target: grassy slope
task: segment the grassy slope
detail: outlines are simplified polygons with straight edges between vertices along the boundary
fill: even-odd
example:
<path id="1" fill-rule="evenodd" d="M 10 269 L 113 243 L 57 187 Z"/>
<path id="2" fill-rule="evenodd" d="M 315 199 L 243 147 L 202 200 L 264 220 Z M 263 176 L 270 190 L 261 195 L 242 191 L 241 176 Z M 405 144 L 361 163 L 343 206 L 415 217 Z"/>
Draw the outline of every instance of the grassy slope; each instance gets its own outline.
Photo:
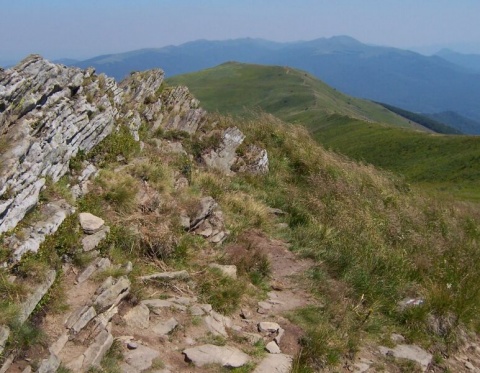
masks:
<path id="1" fill-rule="evenodd" d="M 287 73 L 284 67 L 270 67 L 229 63 L 215 68 L 171 78 L 169 82 L 186 84 L 201 101 L 203 106 L 210 110 L 236 114 L 244 112 L 245 108 L 260 108 L 285 120 L 305 125 L 320 143 L 337 151 L 358 160 L 362 160 L 403 175 L 409 182 L 420 183 L 429 190 L 446 191 L 459 198 L 480 201 L 480 191 L 478 185 L 480 178 L 480 170 L 478 163 L 480 156 L 480 138 L 463 136 L 445 136 L 398 128 L 407 126 L 401 117 L 395 115 L 379 105 L 345 96 L 312 77 L 294 70 Z M 379 122 L 398 124 L 396 126 L 389 126 L 362 120 L 367 116 Z"/>
<path id="2" fill-rule="evenodd" d="M 480 193 L 478 185 L 480 178 L 480 138 L 471 136 L 454 136 L 408 131 L 389 126 L 380 126 L 340 116 L 332 116 L 318 125 L 313 135 L 319 142 L 332 149 L 355 159 L 361 160 L 392 171 L 405 177 L 410 182 L 419 183 L 430 189 L 447 190 L 460 198 L 480 201 Z"/>
<path id="3" fill-rule="evenodd" d="M 304 72 L 286 67 L 243 64 L 234 62 L 229 62 L 216 67 L 198 72 L 170 78 L 168 82 L 174 85 L 183 84 L 188 86 L 195 96 L 199 98 L 203 107 L 211 111 L 218 111 L 224 114 L 243 114 L 245 110 L 258 109 L 274 114 L 284 120 L 291 122 L 308 123 L 311 119 L 320 118 L 336 113 L 365 120 L 392 124 L 405 127 L 412 126 L 407 120 L 372 102 L 347 96 L 334 89 L 310 75 Z"/>

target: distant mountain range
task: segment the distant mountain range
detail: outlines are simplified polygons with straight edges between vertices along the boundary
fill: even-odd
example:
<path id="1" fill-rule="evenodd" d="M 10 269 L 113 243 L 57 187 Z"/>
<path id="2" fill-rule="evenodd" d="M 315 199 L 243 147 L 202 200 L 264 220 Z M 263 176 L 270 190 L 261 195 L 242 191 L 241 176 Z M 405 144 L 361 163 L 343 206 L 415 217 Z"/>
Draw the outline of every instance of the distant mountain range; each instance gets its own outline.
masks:
<path id="1" fill-rule="evenodd" d="M 480 73 L 480 55 L 474 54 L 464 54 L 453 51 L 449 49 L 443 49 L 436 53 L 436 55 L 450 62 L 463 67 L 469 71 L 472 72 Z"/>
<path id="2" fill-rule="evenodd" d="M 229 61 L 274 65 L 285 65 L 305 70 L 339 90 L 351 95 L 389 104 L 418 113 L 439 113 L 447 111 L 454 112 L 479 123 L 476 133 L 480 132 L 480 74 L 473 69 L 471 63 L 460 64 L 457 54 L 445 58 L 445 51 L 435 56 L 426 56 L 410 51 L 393 48 L 367 45 L 345 35 L 302 42 L 280 43 L 256 39 L 242 39 L 219 41 L 200 40 L 176 46 L 169 46 L 157 49 L 146 49 L 117 54 L 101 56 L 71 64 L 81 67 L 93 66 L 99 71 L 121 79 L 133 71 L 161 67 L 170 76 L 197 71 Z"/>

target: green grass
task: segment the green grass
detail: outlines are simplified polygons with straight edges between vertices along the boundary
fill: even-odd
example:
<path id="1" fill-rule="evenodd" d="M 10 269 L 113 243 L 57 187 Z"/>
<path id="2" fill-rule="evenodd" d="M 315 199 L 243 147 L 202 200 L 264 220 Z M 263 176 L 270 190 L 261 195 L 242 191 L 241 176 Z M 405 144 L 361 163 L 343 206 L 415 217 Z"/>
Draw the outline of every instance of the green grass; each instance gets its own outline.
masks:
<path id="1" fill-rule="evenodd" d="M 217 111 L 223 114 L 244 114 L 254 109 L 260 109 L 266 112 L 271 113 L 286 121 L 301 123 L 308 123 L 313 120 L 336 113 L 370 121 L 389 123 L 400 126 L 411 127 L 409 121 L 370 101 L 354 98 L 343 94 L 310 75 L 302 71 L 287 67 L 254 65 L 231 62 L 209 69 L 194 73 L 168 78 L 167 83 L 174 85 L 182 84 L 188 86 L 191 91 L 201 102 L 203 107 L 210 111 Z"/>
<path id="2" fill-rule="evenodd" d="M 394 172 L 405 177 L 406 182 L 418 184 L 430 191 L 445 191 L 463 199 L 480 201 L 480 190 L 479 186 L 480 176 L 480 137 L 472 136 L 459 136 L 432 134 L 426 134 L 422 132 L 405 130 L 396 127 L 371 124 L 342 116 L 334 115 L 319 123 L 313 134 L 314 138 L 326 147 L 348 156 Z"/>

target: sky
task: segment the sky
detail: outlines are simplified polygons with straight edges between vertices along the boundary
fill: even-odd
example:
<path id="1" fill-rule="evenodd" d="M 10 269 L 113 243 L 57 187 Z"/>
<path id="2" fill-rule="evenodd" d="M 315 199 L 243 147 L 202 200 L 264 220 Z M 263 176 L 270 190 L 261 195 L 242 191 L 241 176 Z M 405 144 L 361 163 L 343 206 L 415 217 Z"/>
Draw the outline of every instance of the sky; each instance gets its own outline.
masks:
<path id="1" fill-rule="evenodd" d="M 84 59 L 95 56 L 138 49 L 174 45 L 198 39 L 219 40 L 247 37 L 260 38 L 276 41 L 290 41 L 307 40 L 338 35 L 349 35 L 365 43 L 411 49 L 424 53 L 432 53 L 443 47 L 450 47 L 465 53 L 480 53 L 480 0 L 237 0 L 21 0 L 0 0 L 0 62 L 14 62 L 31 53 L 38 53 L 49 59 L 67 58 Z"/>

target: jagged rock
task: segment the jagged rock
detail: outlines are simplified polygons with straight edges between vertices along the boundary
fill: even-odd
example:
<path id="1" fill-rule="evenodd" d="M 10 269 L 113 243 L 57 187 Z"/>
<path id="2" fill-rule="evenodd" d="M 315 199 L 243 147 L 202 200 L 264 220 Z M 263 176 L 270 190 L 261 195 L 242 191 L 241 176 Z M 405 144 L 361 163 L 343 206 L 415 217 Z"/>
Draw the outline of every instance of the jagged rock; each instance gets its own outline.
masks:
<path id="1" fill-rule="evenodd" d="M 282 354 L 269 354 L 265 359 L 264 358 L 252 373 L 289 373 L 292 368 L 293 360 L 290 356 Z"/>
<path id="2" fill-rule="evenodd" d="M 170 319 L 164 322 L 160 322 L 152 328 L 152 331 L 157 334 L 157 335 L 162 336 L 166 335 L 170 333 L 177 327 L 178 323 L 176 319 L 174 318 L 170 318 Z"/>
<path id="3" fill-rule="evenodd" d="M 202 155 L 202 159 L 209 168 L 216 169 L 228 175 L 232 173 L 231 168 L 236 159 L 236 150 L 242 143 L 245 137 L 245 135 L 236 127 L 232 127 L 227 129 L 223 132 L 219 146 L 215 149 L 211 149 L 209 152 Z"/>
<path id="4" fill-rule="evenodd" d="M 80 224 L 85 234 L 87 234 L 91 235 L 98 232 L 103 228 L 104 224 L 104 220 L 92 214 L 85 212 L 83 212 L 79 214 L 79 218 Z"/>
<path id="5" fill-rule="evenodd" d="M 202 222 L 210 215 L 217 206 L 217 204 L 212 197 L 208 196 L 201 199 L 199 205 L 197 209 L 190 218 L 190 229 L 193 230 L 197 228 L 200 224 Z"/>
<path id="6" fill-rule="evenodd" d="M 237 172 L 241 173 L 260 174 L 266 174 L 269 170 L 269 163 L 267 151 L 255 145 L 249 145 L 242 155 L 236 158 L 234 163 L 231 167 L 231 169 Z"/>
<path id="7" fill-rule="evenodd" d="M 143 329 L 147 329 L 149 326 L 149 316 L 150 312 L 148 307 L 144 304 L 140 304 L 127 312 L 124 316 L 125 322 L 126 320 L 127 325 L 133 328 Z"/>
<path id="8" fill-rule="evenodd" d="M 70 159 L 81 150 L 87 152 L 106 137 L 113 130 L 118 111 L 115 105 L 121 103 L 121 97 L 114 80 L 104 76 L 100 79 L 93 75 L 93 69 L 85 70 L 53 64 L 36 55 L 30 55 L 13 68 L 0 71 L 0 105 L 5 108 L 0 115 L 0 131 L 8 145 L 0 160 L 0 196 L 4 196 L 0 204 L 0 233 L 14 228 L 27 212 L 37 204 L 40 191 L 47 177 L 56 182 L 67 172 Z"/>
<path id="9" fill-rule="evenodd" d="M 81 284 L 90 278 L 94 273 L 103 271 L 111 266 L 111 261 L 107 258 L 101 258 L 99 257 L 94 260 L 77 278 L 77 284 Z"/>
<path id="10" fill-rule="evenodd" d="M 222 273 L 223 275 L 236 279 L 237 277 L 237 267 L 234 265 L 222 265 L 215 263 L 213 263 L 209 265 L 211 268 L 215 268 L 219 269 Z"/>
<path id="11" fill-rule="evenodd" d="M 160 356 L 159 352 L 148 347 L 139 344 L 136 348 L 124 353 L 125 364 L 131 368 L 138 372 L 144 371 L 148 369 L 152 366 L 153 360 Z"/>
<path id="12" fill-rule="evenodd" d="M 106 330 L 102 330 L 97 336 L 94 341 L 87 349 L 83 354 L 84 358 L 82 363 L 82 367 L 86 370 L 92 367 L 98 367 L 101 361 L 112 345 L 114 340 L 112 335 Z"/>
<path id="13" fill-rule="evenodd" d="M 34 310 L 37 305 L 48 291 L 53 284 L 57 275 L 55 270 L 48 271 L 42 284 L 40 284 L 28 298 L 25 302 L 21 304 L 19 313 L 17 319 L 19 323 L 23 324 L 28 318 Z"/>
<path id="14" fill-rule="evenodd" d="M 83 237 L 82 241 L 82 245 L 84 252 L 87 252 L 95 249 L 101 241 L 105 239 L 110 231 L 110 229 L 108 226 L 104 226 L 104 227 L 94 234 Z"/>
<path id="15" fill-rule="evenodd" d="M 109 331 L 110 333 L 111 329 L 111 326 L 110 321 L 117 313 L 118 315 L 118 307 L 114 307 L 112 306 L 106 311 L 98 315 L 94 318 L 92 324 L 94 325 L 91 329 L 90 335 L 95 335 L 99 333 L 103 330 L 105 329 Z"/>
<path id="16" fill-rule="evenodd" d="M 218 364 L 228 368 L 237 368 L 242 366 L 249 362 L 250 358 L 246 354 L 234 347 L 226 346 L 217 346 L 208 344 L 187 349 L 182 352 L 186 356 L 187 360 L 192 362 L 196 366 L 201 367 L 210 364 Z"/>
<path id="17" fill-rule="evenodd" d="M 88 164 L 83 170 L 81 174 L 77 178 L 78 184 L 73 186 L 71 189 L 73 197 L 76 199 L 81 197 L 87 194 L 89 190 L 88 188 L 90 183 L 90 178 L 94 178 L 98 173 L 98 169 L 92 164 Z"/>
<path id="18" fill-rule="evenodd" d="M 280 354 L 281 352 L 280 348 L 279 347 L 276 342 L 272 341 L 268 343 L 265 348 L 269 353 L 274 354 Z"/>
<path id="19" fill-rule="evenodd" d="M 42 206 L 39 212 L 39 219 L 32 226 L 22 229 L 21 236 L 26 237 L 25 239 L 21 241 L 17 239 L 15 242 L 11 241 L 9 245 L 14 252 L 13 259 L 18 262 L 24 254 L 28 252 L 36 253 L 40 247 L 41 243 L 44 242 L 46 236 L 54 233 L 65 219 L 72 211 L 71 206 L 63 200 L 49 203 Z"/>
<path id="20" fill-rule="evenodd" d="M 56 372 L 59 367 L 61 363 L 60 359 L 54 354 L 50 354 L 50 356 L 46 359 L 42 360 L 39 367 L 37 371 L 37 373 L 51 373 Z"/>
<path id="21" fill-rule="evenodd" d="M 274 322 L 260 322 L 258 325 L 258 330 L 261 332 L 276 332 L 280 329 L 280 325 Z"/>
<path id="22" fill-rule="evenodd" d="M 108 287 L 100 293 L 97 297 L 94 302 L 95 307 L 100 310 L 104 310 L 108 308 L 113 305 L 117 305 L 126 295 L 127 297 L 130 287 L 130 280 L 126 276 L 122 276 L 115 281 L 112 285 Z M 105 280 L 104 284 L 110 284 L 112 280 L 111 277 L 109 279 Z"/>
<path id="23" fill-rule="evenodd" d="M 432 360 L 433 356 L 429 353 L 421 348 L 415 345 L 398 345 L 392 349 L 386 347 L 380 346 L 379 349 L 382 354 L 387 355 L 391 355 L 396 358 L 401 358 L 409 360 L 416 362 L 421 365 L 423 371 L 426 371 L 428 367 Z"/>
<path id="24" fill-rule="evenodd" d="M 179 86 L 172 89 L 164 99 L 164 105 L 169 111 L 160 120 L 160 124 L 156 123 L 154 127 L 160 126 L 167 130 L 174 130 L 186 132 L 192 134 L 196 132 L 199 127 L 203 124 L 206 114 L 206 113 L 203 109 L 199 108 L 199 101 L 194 98 L 186 87 L 182 86 Z"/>
<path id="25" fill-rule="evenodd" d="M 139 277 L 140 280 L 150 280 L 154 279 L 162 281 L 177 280 L 185 280 L 190 278 L 189 274 L 187 271 L 183 270 L 184 271 L 155 273 L 150 275 L 142 276 Z"/>
<path id="26" fill-rule="evenodd" d="M 89 321 L 93 319 L 97 314 L 94 308 L 89 306 L 85 306 L 80 308 L 71 315 L 66 322 L 65 325 L 68 329 L 70 329 L 75 333 L 77 333 L 83 329 L 87 325 Z"/>

